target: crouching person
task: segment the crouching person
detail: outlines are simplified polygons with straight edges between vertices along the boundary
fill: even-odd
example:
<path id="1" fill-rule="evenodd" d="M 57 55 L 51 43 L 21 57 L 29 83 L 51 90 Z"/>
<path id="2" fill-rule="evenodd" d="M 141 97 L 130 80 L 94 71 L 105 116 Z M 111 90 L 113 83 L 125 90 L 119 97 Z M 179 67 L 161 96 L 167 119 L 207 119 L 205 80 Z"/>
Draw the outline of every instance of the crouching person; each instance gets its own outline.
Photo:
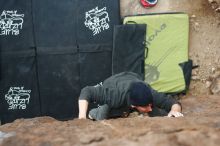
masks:
<path id="1" fill-rule="evenodd" d="M 87 118 L 95 120 L 102 120 L 110 118 L 120 117 L 124 117 L 128 116 L 131 110 L 134 109 L 142 113 L 147 113 L 151 116 L 159 116 L 178 117 L 182 117 L 183 115 L 181 112 L 182 108 L 180 103 L 174 99 L 166 95 L 167 94 L 160 93 L 152 89 L 149 85 L 142 81 L 139 75 L 131 72 L 123 72 L 112 76 L 106 79 L 103 84 L 99 84 L 95 86 L 88 86 L 82 89 L 80 95 L 78 103 L 79 105 L 79 119 L 85 119 Z M 88 109 L 90 103 L 94 102 L 98 105 L 96 108 Z"/>

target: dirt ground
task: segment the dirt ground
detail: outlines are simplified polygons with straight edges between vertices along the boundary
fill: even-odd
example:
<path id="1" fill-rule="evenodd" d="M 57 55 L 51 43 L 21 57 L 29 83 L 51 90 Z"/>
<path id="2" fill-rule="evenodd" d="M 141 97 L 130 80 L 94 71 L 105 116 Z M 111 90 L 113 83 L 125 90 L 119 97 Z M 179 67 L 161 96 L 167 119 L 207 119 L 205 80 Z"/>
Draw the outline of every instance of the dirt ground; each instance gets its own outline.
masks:
<path id="1" fill-rule="evenodd" d="M 219 146 L 220 140 L 220 62 L 220 40 L 218 35 L 220 34 L 220 0 L 159 0 L 158 4 L 153 8 L 149 9 L 145 9 L 139 4 L 139 0 L 121 0 L 121 16 L 149 13 L 166 12 L 185 12 L 189 14 L 190 20 L 189 57 L 194 61 L 194 65 L 200 65 L 197 69 L 193 70 L 192 80 L 189 92 L 186 96 L 181 97 L 181 102 L 183 106 L 184 118 L 179 118 L 157 117 L 153 118 L 134 115 L 132 117 L 106 120 L 96 122 L 88 120 L 82 120 L 58 121 L 50 117 L 42 117 L 31 119 L 19 119 L 11 123 L 0 126 L 0 146 L 88 146 L 112 146 L 116 145 L 137 146 L 141 145 L 150 146 L 197 146 Z"/>

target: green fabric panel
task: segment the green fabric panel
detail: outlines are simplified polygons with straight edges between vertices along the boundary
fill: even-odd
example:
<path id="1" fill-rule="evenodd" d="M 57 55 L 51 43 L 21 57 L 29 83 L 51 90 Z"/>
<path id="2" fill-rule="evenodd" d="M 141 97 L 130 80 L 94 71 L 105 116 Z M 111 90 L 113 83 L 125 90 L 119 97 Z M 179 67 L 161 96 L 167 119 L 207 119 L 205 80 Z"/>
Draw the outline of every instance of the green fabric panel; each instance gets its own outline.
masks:
<path id="1" fill-rule="evenodd" d="M 131 21 L 135 22 L 139 24 L 147 24 L 147 28 L 146 45 L 148 48 L 148 54 L 145 60 L 145 81 L 151 85 L 154 89 L 158 91 L 167 93 L 180 92 L 185 89 L 185 82 L 183 72 L 179 64 L 179 63 L 183 62 L 188 61 L 188 48 L 189 26 L 189 19 L 187 14 L 156 14 L 137 16 L 133 16 L 125 17 L 124 23 L 132 23 Z"/>

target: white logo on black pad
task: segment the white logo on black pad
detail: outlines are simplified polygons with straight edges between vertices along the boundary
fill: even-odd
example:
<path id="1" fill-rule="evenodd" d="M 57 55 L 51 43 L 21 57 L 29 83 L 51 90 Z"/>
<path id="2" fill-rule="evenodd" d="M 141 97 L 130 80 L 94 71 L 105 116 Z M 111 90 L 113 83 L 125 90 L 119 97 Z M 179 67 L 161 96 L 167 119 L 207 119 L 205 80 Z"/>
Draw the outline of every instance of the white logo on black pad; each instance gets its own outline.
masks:
<path id="1" fill-rule="evenodd" d="M 110 26 L 109 25 L 110 20 L 109 17 L 107 10 L 107 8 L 105 7 L 101 9 L 98 9 L 98 7 L 95 8 L 85 13 L 85 23 L 84 21 L 85 26 L 89 28 L 93 33 L 94 36 L 100 33 L 105 30 L 109 29 Z"/>
<path id="2" fill-rule="evenodd" d="M 9 106 L 8 110 L 12 110 L 21 109 L 23 110 L 26 109 L 28 103 L 29 104 L 31 90 L 24 90 L 24 87 L 10 87 L 10 89 L 9 89 L 7 94 L 5 95 L 5 99 L 7 102 Z"/>
<path id="3" fill-rule="evenodd" d="M 24 20 L 23 21 L 24 14 L 17 14 L 17 11 L 6 11 L 4 10 L 0 16 L 0 35 L 19 35 L 20 31 L 22 28 Z"/>

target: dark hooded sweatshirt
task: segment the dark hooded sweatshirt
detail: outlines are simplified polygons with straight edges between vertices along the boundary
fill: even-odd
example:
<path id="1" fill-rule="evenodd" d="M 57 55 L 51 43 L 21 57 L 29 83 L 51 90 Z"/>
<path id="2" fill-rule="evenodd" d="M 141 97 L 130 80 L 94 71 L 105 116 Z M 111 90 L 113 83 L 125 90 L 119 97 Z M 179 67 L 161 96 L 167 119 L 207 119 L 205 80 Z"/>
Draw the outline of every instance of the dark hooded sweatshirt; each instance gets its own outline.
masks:
<path id="1" fill-rule="evenodd" d="M 94 108 L 89 111 L 90 116 L 94 119 L 97 120 L 101 120 L 112 117 L 119 117 L 124 115 L 122 114 L 128 113 L 130 108 L 131 104 L 129 100 L 130 87 L 133 82 L 142 82 L 141 77 L 137 74 L 130 72 L 121 72 L 123 73 L 116 74 L 108 78 L 102 83 L 99 84 L 95 86 L 87 86 L 81 90 L 81 94 L 80 95 L 79 100 L 86 100 L 90 103 L 96 103 L 98 104 L 98 108 Z M 152 89 L 149 85 L 145 83 L 151 90 L 151 93 L 153 97 L 153 109 L 152 113 L 157 113 L 158 109 L 163 109 L 165 114 L 163 114 L 163 115 L 167 114 L 170 110 L 173 104 L 180 103 L 174 99 L 167 95 L 163 93 L 160 93 Z"/>

